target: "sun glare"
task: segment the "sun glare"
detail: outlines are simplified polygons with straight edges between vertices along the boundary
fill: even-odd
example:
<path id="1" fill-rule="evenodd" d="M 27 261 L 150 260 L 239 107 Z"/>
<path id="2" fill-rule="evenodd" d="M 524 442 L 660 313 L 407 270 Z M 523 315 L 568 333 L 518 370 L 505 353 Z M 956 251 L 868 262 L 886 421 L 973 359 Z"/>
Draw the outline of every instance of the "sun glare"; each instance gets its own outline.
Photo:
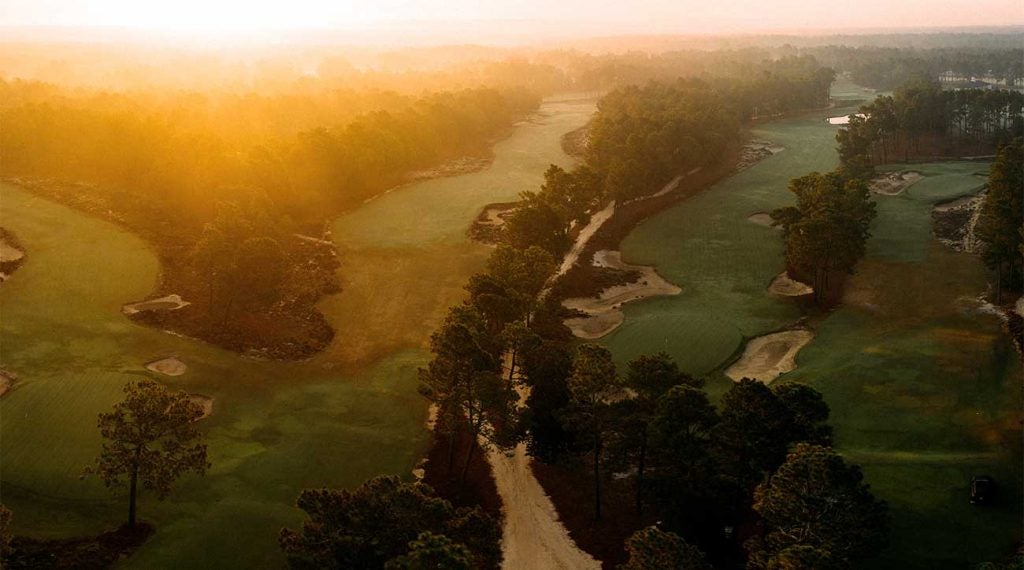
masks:
<path id="1" fill-rule="evenodd" d="M 179 0 L 175 2 L 122 0 L 109 0 L 91 14 L 97 24 L 132 28 L 203 34 L 214 33 L 250 32 L 279 29 L 312 28 L 329 26 L 339 28 L 353 27 L 368 22 L 365 16 L 351 1 L 300 0 L 296 2 L 229 0 L 214 2 L 207 0 Z"/>

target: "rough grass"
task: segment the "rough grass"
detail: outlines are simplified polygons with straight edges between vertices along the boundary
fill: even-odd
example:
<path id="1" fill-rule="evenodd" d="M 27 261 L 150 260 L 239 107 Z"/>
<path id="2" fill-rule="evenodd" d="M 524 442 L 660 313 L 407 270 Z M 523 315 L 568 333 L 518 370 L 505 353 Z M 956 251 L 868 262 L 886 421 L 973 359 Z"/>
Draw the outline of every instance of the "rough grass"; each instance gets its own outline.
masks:
<path id="1" fill-rule="evenodd" d="M 279 567 L 284 563 L 275 540 L 280 528 L 303 520 L 293 501 L 303 487 L 352 487 L 379 473 L 410 474 L 426 447 L 426 403 L 416 392 L 416 371 L 430 356 L 422 347 L 447 305 L 458 299 L 468 274 L 481 268 L 487 248 L 466 243 L 465 231 L 483 205 L 513 198 L 519 191 L 538 187 L 547 162 L 571 163 L 560 149 L 560 135 L 586 122 L 594 104 L 571 102 L 543 106 L 542 115 L 497 145 L 491 170 L 404 187 L 337 222 L 334 233 L 342 254 L 346 290 L 321 306 L 338 331 L 331 346 L 310 361 L 286 363 L 245 359 L 221 349 L 133 324 L 120 313 L 121 304 L 146 297 L 155 285 L 160 267 L 143 241 L 114 226 L 8 186 L 0 186 L 2 225 L 16 233 L 33 255 L 0 290 L 0 364 L 20 376 L 18 384 L 0 402 L 0 481 L 4 503 L 13 508 L 15 533 L 54 537 L 90 535 L 121 523 L 127 509 L 125 499 L 111 496 L 96 480 L 79 481 L 78 475 L 100 450 L 95 416 L 121 399 L 120 386 L 147 373 L 144 364 L 173 353 L 190 367 L 184 376 L 158 379 L 171 386 L 215 398 L 215 414 L 202 421 L 214 467 L 205 478 L 186 477 L 163 504 L 143 494 L 139 515 L 158 531 L 124 566 L 140 568 Z"/>
<path id="2" fill-rule="evenodd" d="M 906 568 L 963 567 L 1008 555 L 1021 538 L 1021 365 L 997 318 L 980 310 L 975 297 L 984 291 L 986 274 L 978 258 L 951 251 L 924 234 L 916 240 L 905 237 L 875 248 L 850 281 L 844 305 L 817 325 L 818 336 L 798 357 L 799 368 L 784 378 L 807 383 L 822 391 L 832 410 L 839 451 L 861 465 L 876 494 L 889 501 L 893 516 L 892 546 L 876 561 L 880 566 Z M 880 223 L 912 228 L 930 215 L 930 207 L 916 208 L 897 197 L 880 198 Z M 968 504 L 969 482 L 973 475 L 992 475 L 1000 488 L 996 505 L 976 508 Z M 900 201 L 900 209 L 887 208 L 885 201 Z"/>

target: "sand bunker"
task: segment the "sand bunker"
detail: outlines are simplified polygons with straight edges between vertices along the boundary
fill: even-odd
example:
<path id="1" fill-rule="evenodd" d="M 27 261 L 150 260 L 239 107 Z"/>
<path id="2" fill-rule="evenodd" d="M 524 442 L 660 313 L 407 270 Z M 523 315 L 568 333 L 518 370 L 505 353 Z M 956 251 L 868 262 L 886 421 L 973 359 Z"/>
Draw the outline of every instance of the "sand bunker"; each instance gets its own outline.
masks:
<path id="1" fill-rule="evenodd" d="M 845 125 L 849 124 L 850 120 L 850 115 L 844 115 L 842 116 L 831 117 L 827 118 L 827 122 L 831 125 Z M 855 116 L 862 118 L 867 118 L 867 115 L 860 113 L 856 113 Z"/>
<path id="2" fill-rule="evenodd" d="M 150 311 L 176 310 L 191 304 L 185 301 L 177 294 L 173 294 L 164 297 L 123 305 L 122 312 L 126 315 L 132 315 L 141 312 Z"/>
<path id="3" fill-rule="evenodd" d="M 1 237 L 0 238 L 0 263 L 6 263 L 21 260 L 24 256 L 24 252 L 23 252 L 12 245 Z"/>
<path id="4" fill-rule="evenodd" d="M 170 357 L 151 362 L 145 365 L 148 370 L 169 376 L 179 376 L 183 374 L 187 371 L 187 365 L 180 360 L 174 357 Z"/>
<path id="5" fill-rule="evenodd" d="M 213 410 L 214 400 L 212 397 L 200 394 L 190 394 L 188 396 L 191 402 L 198 404 L 202 408 L 203 412 L 201 416 L 194 421 L 198 421 L 206 418 L 212 415 Z"/>
<path id="6" fill-rule="evenodd" d="M 799 296 L 810 295 L 814 292 L 813 288 L 804 283 L 791 279 L 787 272 L 782 272 L 773 279 L 768 288 L 769 293 L 782 296 Z"/>
<path id="7" fill-rule="evenodd" d="M 877 194 L 888 195 L 898 195 L 909 187 L 923 178 L 921 173 L 914 171 L 905 171 L 903 172 L 894 172 L 882 175 L 872 179 L 869 185 L 871 191 Z"/>
<path id="8" fill-rule="evenodd" d="M 781 231 L 783 227 L 779 226 L 773 226 L 773 220 L 770 214 L 765 212 L 758 212 L 748 216 L 748 221 L 752 222 L 752 223 Z"/>
<path id="9" fill-rule="evenodd" d="M 768 384 L 779 376 L 796 368 L 795 358 L 797 354 L 814 336 L 812 332 L 807 330 L 791 330 L 766 335 L 752 339 L 748 342 L 740 359 L 726 370 L 725 374 L 735 381 L 745 378 L 751 378 Z"/>
<path id="10" fill-rule="evenodd" d="M 653 267 L 627 264 L 621 260 L 621 252 L 617 251 L 602 250 L 594 254 L 594 265 L 628 271 L 637 271 L 642 275 L 632 283 L 607 288 L 597 297 L 567 299 L 562 304 L 567 308 L 577 310 L 587 314 L 587 316 L 567 319 L 565 323 L 577 337 L 591 340 L 599 338 L 609 333 L 620 325 L 625 318 L 621 308 L 623 304 L 654 296 L 665 295 L 676 295 L 682 292 L 680 288 L 662 278 Z"/>
<path id="11" fill-rule="evenodd" d="M 0 397 L 3 397 L 12 387 L 17 378 L 16 374 L 13 373 L 6 370 L 0 369 Z"/>

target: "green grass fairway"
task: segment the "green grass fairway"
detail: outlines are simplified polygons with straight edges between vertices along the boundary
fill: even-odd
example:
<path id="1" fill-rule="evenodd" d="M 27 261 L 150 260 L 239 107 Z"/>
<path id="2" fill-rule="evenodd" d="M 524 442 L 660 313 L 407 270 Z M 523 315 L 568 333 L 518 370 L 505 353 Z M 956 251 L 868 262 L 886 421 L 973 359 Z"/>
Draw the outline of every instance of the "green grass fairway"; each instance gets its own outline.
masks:
<path id="1" fill-rule="evenodd" d="M 561 135 L 584 124 L 594 109 L 593 103 L 545 103 L 540 113 L 495 147 L 495 165 L 483 172 L 407 186 L 340 219 L 335 225 L 346 290 L 321 305 L 338 332 L 334 344 L 312 360 L 298 363 L 258 362 L 201 343 L 132 324 L 120 312 L 121 305 L 151 293 L 159 270 L 156 258 L 141 240 L 113 225 L 0 184 L 0 224 L 14 232 L 27 249 L 28 261 L 0 289 L 0 363 L 20 376 L 15 388 L 0 401 L 0 477 L 3 501 L 15 511 L 15 532 L 44 536 L 65 536 L 95 532 L 121 523 L 126 512 L 126 500 L 114 497 L 94 480 L 80 481 L 78 475 L 100 450 L 95 418 L 121 398 L 120 386 L 147 373 L 144 363 L 175 354 L 190 367 L 185 376 L 159 379 L 171 386 L 215 397 L 214 414 L 203 422 L 214 467 L 205 478 L 184 478 L 171 498 L 161 503 L 143 495 L 139 516 L 156 524 L 158 533 L 122 566 L 136 568 L 277 568 L 284 565 L 275 541 L 279 528 L 302 520 L 293 502 L 301 488 L 316 486 L 350 487 L 380 473 L 408 474 L 423 454 L 427 403 L 416 393 L 416 368 L 426 363 L 425 341 L 448 305 L 461 297 L 463 284 L 483 263 L 488 249 L 468 242 L 464 232 L 483 204 L 512 199 L 518 192 L 538 186 L 547 163 L 572 164 L 559 145 Z M 452 214 L 444 223 L 422 224 L 438 211 Z"/>
<path id="2" fill-rule="evenodd" d="M 834 138 L 838 127 L 828 125 L 824 118 L 854 111 L 855 106 L 845 106 L 758 127 L 751 137 L 783 145 L 785 150 L 728 179 L 641 224 L 622 243 L 623 259 L 629 263 L 655 265 L 661 275 L 682 288 L 681 295 L 625 305 L 626 322 L 603 340 L 621 363 L 653 350 L 663 350 L 672 355 L 685 371 L 700 375 L 709 374 L 741 349 L 746 339 L 773 331 L 796 320 L 801 314 L 792 301 L 767 295 L 766 288 L 782 268 L 782 244 L 777 231 L 748 221 L 748 216 L 793 203 L 792 195 L 785 189 L 790 178 L 813 170 L 830 171 L 837 163 Z M 708 387 L 718 392 L 728 385 L 721 381 Z M 860 91 L 860 100 L 869 96 Z"/>
<path id="3" fill-rule="evenodd" d="M 893 167 L 917 170 L 927 176 L 901 195 L 877 198 L 878 212 L 866 257 L 849 283 L 844 305 L 815 324 L 817 336 L 797 357 L 798 369 L 776 381 L 802 381 L 821 390 L 832 409 L 838 449 L 861 466 L 875 493 L 890 503 L 894 523 L 890 548 L 867 568 L 968 568 L 981 561 L 1001 559 L 1011 553 L 1022 532 L 1021 490 L 1022 482 L 1020 364 L 997 319 L 972 300 L 985 291 L 987 274 L 977 257 L 951 251 L 931 237 L 931 209 L 933 204 L 978 191 L 988 164 L 953 162 Z M 750 214 L 793 203 L 785 185 L 791 177 L 833 168 L 837 162 L 834 132 L 820 117 L 844 114 L 841 110 L 761 126 L 752 136 L 784 145 L 786 150 L 645 222 L 622 243 L 627 262 L 655 265 L 661 274 L 684 289 L 682 295 L 626 305 L 626 323 L 603 340 L 621 363 L 644 353 L 665 349 L 689 372 L 709 375 L 709 392 L 720 395 L 731 383 L 721 372 L 748 339 L 792 323 L 802 315 L 791 300 L 769 297 L 764 288 L 783 267 L 781 238 L 775 231 L 746 221 Z M 968 505 L 968 482 L 976 474 L 992 475 L 1000 487 L 998 505 L 980 508 Z M 852 99 L 859 94 L 848 86 L 844 90 Z"/>
<path id="4" fill-rule="evenodd" d="M 1021 537 L 1021 365 L 996 317 L 984 311 L 975 298 L 985 290 L 986 272 L 977 257 L 953 252 L 930 237 L 932 204 L 976 192 L 982 181 L 975 173 L 988 171 L 987 163 L 944 163 L 913 166 L 927 176 L 901 195 L 877 198 L 878 212 L 867 256 L 848 285 L 844 305 L 817 325 L 818 337 L 797 357 L 799 368 L 784 378 L 811 384 L 824 393 L 832 409 L 839 450 L 861 466 L 877 494 L 889 502 L 893 516 L 893 545 L 877 562 L 879 566 L 898 568 L 931 568 L 962 567 L 1007 556 Z M 999 503 L 990 507 L 973 507 L 967 503 L 970 477 L 982 474 L 992 475 L 999 486 Z"/>

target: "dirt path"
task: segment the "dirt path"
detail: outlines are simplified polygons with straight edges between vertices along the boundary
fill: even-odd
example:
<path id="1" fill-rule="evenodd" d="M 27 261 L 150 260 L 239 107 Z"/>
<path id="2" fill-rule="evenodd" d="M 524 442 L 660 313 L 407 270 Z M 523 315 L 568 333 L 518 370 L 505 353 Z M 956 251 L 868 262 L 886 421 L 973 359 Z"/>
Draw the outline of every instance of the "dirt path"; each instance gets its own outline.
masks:
<path id="1" fill-rule="evenodd" d="M 556 508 L 536 478 L 530 466 L 531 458 L 527 452 L 525 442 L 515 446 L 512 454 L 508 455 L 493 449 L 487 453 L 498 493 L 502 500 L 504 517 L 502 543 L 503 557 L 502 570 L 567 569 L 600 569 L 600 563 L 577 546 L 560 520 Z M 516 386 L 520 404 L 524 404 L 529 395 L 529 387 L 520 381 Z M 512 362 L 506 353 L 505 368 Z"/>
<path id="2" fill-rule="evenodd" d="M 511 456 L 492 450 L 488 455 L 498 493 L 502 501 L 504 517 L 502 544 L 504 570 L 571 569 L 600 569 L 600 563 L 577 546 L 560 520 L 553 504 L 532 472 L 525 444 L 518 444 Z M 569 270 L 575 264 L 586 245 L 596 232 L 614 214 L 615 202 L 611 201 L 606 207 L 592 216 L 589 223 L 580 232 L 555 275 L 549 280 L 549 284 Z M 521 385 L 517 389 L 520 394 L 520 402 L 525 402 L 529 390 Z M 550 289 L 546 288 L 539 296 L 544 297 Z"/>
<path id="3" fill-rule="evenodd" d="M 600 227 L 614 214 L 615 208 L 615 201 L 613 199 L 606 207 L 592 216 L 589 223 L 580 232 L 572 247 L 563 260 L 556 275 L 552 277 L 552 281 L 568 272 L 576 262 L 586 245 Z"/>
<path id="4" fill-rule="evenodd" d="M 593 557 L 579 549 L 560 520 L 553 504 L 530 469 L 530 458 L 527 454 L 525 444 L 519 444 L 511 457 L 496 451 L 489 452 L 488 458 L 492 468 L 498 492 L 503 502 L 505 519 L 503 527 L 502 548 L 504 556 L 502 568 L 506 570 L 563 569 L 597 569 L 601 566 Z"/>
<path id="5" fill-rule="evenodd" d="M 503 505 L 505 519 L 503 529 L 502 547 L 504 556 L 502 568 L 506 570 L 571 569 L 599 569 L 600 563 L 577 546 L 558 517 L 557 511 L 530 468 L 530 460 L 524 444 L 519 444 L 510 457 L 495 451 L 489 452 L 488 458 Z M 558 271 L 549 284 L 573 267 L 589 241 L 601 226 L 611 218 L 615 211 L 615 201 L 611 201 L 606 207 L 592 216 L 588 224 L 579 233 L 572 247 L 563 259 Z M 676 189 L 683 176 L 678 176 L 664 186 L 655 196 L 663 195 Z M 521 401 L 525 401 L 527 393 L 520 387 Z M 545 296 L 549 289 L 545 289 L 539 296 Z M 698 168 L 687 174 L 697 173 Z"/>

